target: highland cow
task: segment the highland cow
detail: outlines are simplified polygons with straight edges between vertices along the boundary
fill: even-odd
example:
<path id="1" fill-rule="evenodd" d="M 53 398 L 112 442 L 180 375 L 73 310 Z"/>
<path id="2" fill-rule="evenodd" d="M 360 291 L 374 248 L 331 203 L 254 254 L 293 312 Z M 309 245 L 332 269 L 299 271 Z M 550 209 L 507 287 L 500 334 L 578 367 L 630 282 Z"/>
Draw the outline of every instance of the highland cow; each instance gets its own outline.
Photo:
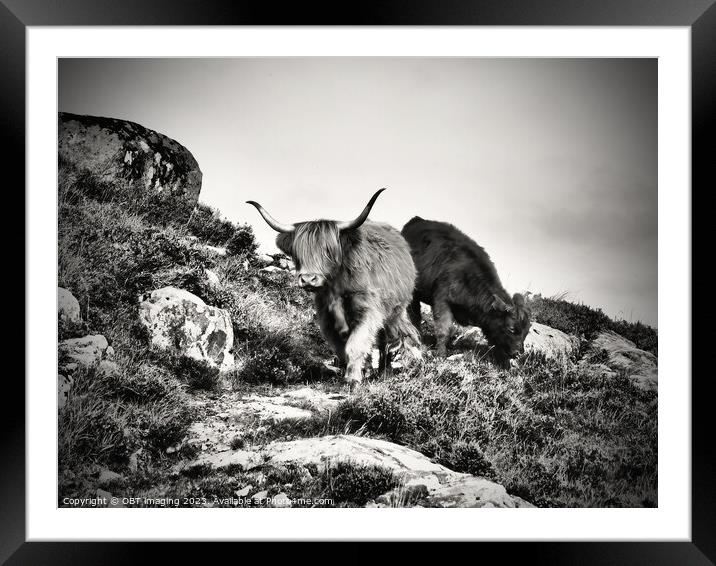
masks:
<path id="1" fill-rule="evenodd" d="M 492 349 L 496 361 L 501 365 L 508 365 L 509 359 L 524 351 L 524 340 L 530 328 L 530 312 L 521 294 L 509 295 L 502 286 L 495 267 L 484 249 L 454 226 L 443 222 L 425 220 L 416 216 L 403 227 L 402 234 L 410 245 L 412 255 L 418 274 L 414 298 L 409 308 L 410 319 L 420 329 L 420 302 L 431 305 L 434 319 L 438 355 L 444 358 L 453 323 L 480 327 Z"/>
<path id="2" fill-rule="evenodd" d="M 419 345 L 419 335 L 407 316 L 407 308 L 413 296 L 416 273 L 408 244 L 396 228 L 366 220 L 382 189 L 375 193 L 359 216 L 351 221 L 320 220 L 283 224 L 276 221 L 255 201 L 246 201 L 256 208 L 269 226 L 279 233 L 275 243 L 285 253 L 291 256 L 295 264 L 298 284 L 307 291 L 313 293 L 321 332 L 345 368 L 345 380 L 352 387 L 361 382 L 364 364 L 378 341 L 380 348 L 380 369 L 390 368 L 390 352 L 388 347 L 399 343 L 410 348 L 415 354 L 415 347 Z"/>

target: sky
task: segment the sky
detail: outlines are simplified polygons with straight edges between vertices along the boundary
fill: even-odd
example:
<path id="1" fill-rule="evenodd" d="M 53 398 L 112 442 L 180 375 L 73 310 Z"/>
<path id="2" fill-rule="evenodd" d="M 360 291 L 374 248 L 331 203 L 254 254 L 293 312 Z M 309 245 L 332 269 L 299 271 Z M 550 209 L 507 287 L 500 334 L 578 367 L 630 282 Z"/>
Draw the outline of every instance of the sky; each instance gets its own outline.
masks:
<path id="1" fill-rule="evenodd" d="M 219 209 L 228 220 L 252 225 L 264 252 L 275 251 L 275 234 L 245 200 L 258 200 L 278 221 L 289 223 L 320 218 L 343 220 L 357 216 L 376 189 L 386 187 L 369 217 L 400 228 L 413 216 L 453 223 L 487 250 L 507 291 L 558 295 L 599 308 L 612 317 L 657 325 L 657 59 L 353 58 L 282 58 L 60 59 L 59 64 L 58 111 L 126 119 L 169 136 L 188 148 L 204 173 L 200 201 Z"/>

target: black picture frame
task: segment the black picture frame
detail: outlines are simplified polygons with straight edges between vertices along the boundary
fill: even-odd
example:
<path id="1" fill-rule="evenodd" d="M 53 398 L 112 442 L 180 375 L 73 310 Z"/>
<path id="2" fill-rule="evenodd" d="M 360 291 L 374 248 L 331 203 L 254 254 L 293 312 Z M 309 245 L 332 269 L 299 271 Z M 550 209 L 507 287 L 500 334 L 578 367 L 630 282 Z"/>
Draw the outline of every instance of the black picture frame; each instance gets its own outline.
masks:
<path id="1" fill-rule="evenodd" d="M 0 62 L 3 80 L 0 89 L 2 130 L 6 143 L 3 157 L 6 164 L 24 164 L 25 140 L 25 35 L 27 26 L 102 25 L 524 25 L 574 26 L 689 26 L 692 33 L 692 212 L 708 209 L 706 197 L 716 184 L 714 158 L 708 148 L 715 131 L 711 108 L 716 100 L 716 7 L 713 0 L 451 0 L 447 1 L 413 0 L 366 1 L 349 7 L 341 3 L 296 3 L 277 6 L 270 2 L 171 0 L 64 0 L 0 0 Z M 476 559 L 519 560 L 548 564 L 707 564 L 716 563 L 716 475 L 711 420 L 710 374 L 692 374 L 692 542 L 584 542 L 482 543 Z M 139 564 L 155 560 L 150 555 L 160 551 L 163 563 L 178 559 L 209 561 L 216 551 L 236 553 L 234 545 L 175 544 L 137 543 L 25 542 L 25 429 L 24 384 L 6 372 L 3 419 L 0 429 L 0 453 L 2 457 L 0 489 L 0 561 L 9 564 Z M 25 186 L 25 169 L 19 165 L 5 167 L 6 193 L 22 194 L 15 187 Z M 699 233 L 692 222 L 693 257 L 704 257 L 711 240 L 705 232 Z M 692 353 L 707 352 L 712 335 L 692 327 Z M 706 296 L 706 291 L 698 288 L 696 274 L 699 267 L 695 264 L 691 273 L 693 297 Z M 273 545 L 272 553 L 283 551 L 283 545 Z M 343 550 L 326 550 L 327 555 Z M 33 299 L 25 294 L 25 304 Z M 24 197 L 19 205 L 24 210 Z"/>

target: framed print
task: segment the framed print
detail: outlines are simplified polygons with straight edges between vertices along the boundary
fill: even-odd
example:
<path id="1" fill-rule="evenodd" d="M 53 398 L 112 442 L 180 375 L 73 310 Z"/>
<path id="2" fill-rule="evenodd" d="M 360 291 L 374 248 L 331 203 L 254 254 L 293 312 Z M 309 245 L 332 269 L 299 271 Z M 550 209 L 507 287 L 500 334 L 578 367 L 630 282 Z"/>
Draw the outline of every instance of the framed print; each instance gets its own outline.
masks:
<path id="1" fill-rule="evenodd" d="M 692 279 L 692 256 L 705 239 L 692 236 L 692 208 L 714 171 L 704 138 L 711 123 L 716 8 L 705 2 L 584 6 L 555 1 L 528 8 L 493 2 L 365 6 L 349 22 L 329 11 L 269 14 L 232 5 L 158 2 L 133 10 L 76 1 L 63 6 L 5 1 L 2 8 L 8 162 L 27 164 L 11 171 L 26 189 L 26 403 L 10 403 L 5 453 L 3 558 L 10 564 L 129 561 L 147 541 L 491 541 L 546 563 L 709 563 L 716 555 L 706 381 L 693 371 L 692 353 L 708 348 L 692 317 Z M 182 556 L 203 550 L 183 545 Z"/>

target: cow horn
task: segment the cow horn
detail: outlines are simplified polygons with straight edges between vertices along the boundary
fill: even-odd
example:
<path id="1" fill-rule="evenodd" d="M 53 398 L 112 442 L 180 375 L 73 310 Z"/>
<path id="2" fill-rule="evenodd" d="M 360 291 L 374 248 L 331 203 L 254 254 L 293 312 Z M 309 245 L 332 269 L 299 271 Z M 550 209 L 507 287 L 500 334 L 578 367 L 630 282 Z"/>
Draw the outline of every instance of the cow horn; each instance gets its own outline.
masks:
<path id="1" fill-rule="evenodd" d="M 258 211 L 269 226 L 278 232 L 283 233 L 290 233 L 295 230 L 295 226 L 286 224 L 282 224 L 277 221 L 258 203 L 254 201 L 246 201 L 247 203 L 253 205 Z"/>
<path id="2" fill-rule="evenodd" d="M 371 210 L 376 200 L 380 194 L 386 188 L 381 188 L 373 195 L 368 203 L 364 209 L 359 216 L 355 219 L 351 221 L 339 222 L 338 225 L 339 230 L 345 230 L 354 229 L 359 227 L 366 221 Z"/>

